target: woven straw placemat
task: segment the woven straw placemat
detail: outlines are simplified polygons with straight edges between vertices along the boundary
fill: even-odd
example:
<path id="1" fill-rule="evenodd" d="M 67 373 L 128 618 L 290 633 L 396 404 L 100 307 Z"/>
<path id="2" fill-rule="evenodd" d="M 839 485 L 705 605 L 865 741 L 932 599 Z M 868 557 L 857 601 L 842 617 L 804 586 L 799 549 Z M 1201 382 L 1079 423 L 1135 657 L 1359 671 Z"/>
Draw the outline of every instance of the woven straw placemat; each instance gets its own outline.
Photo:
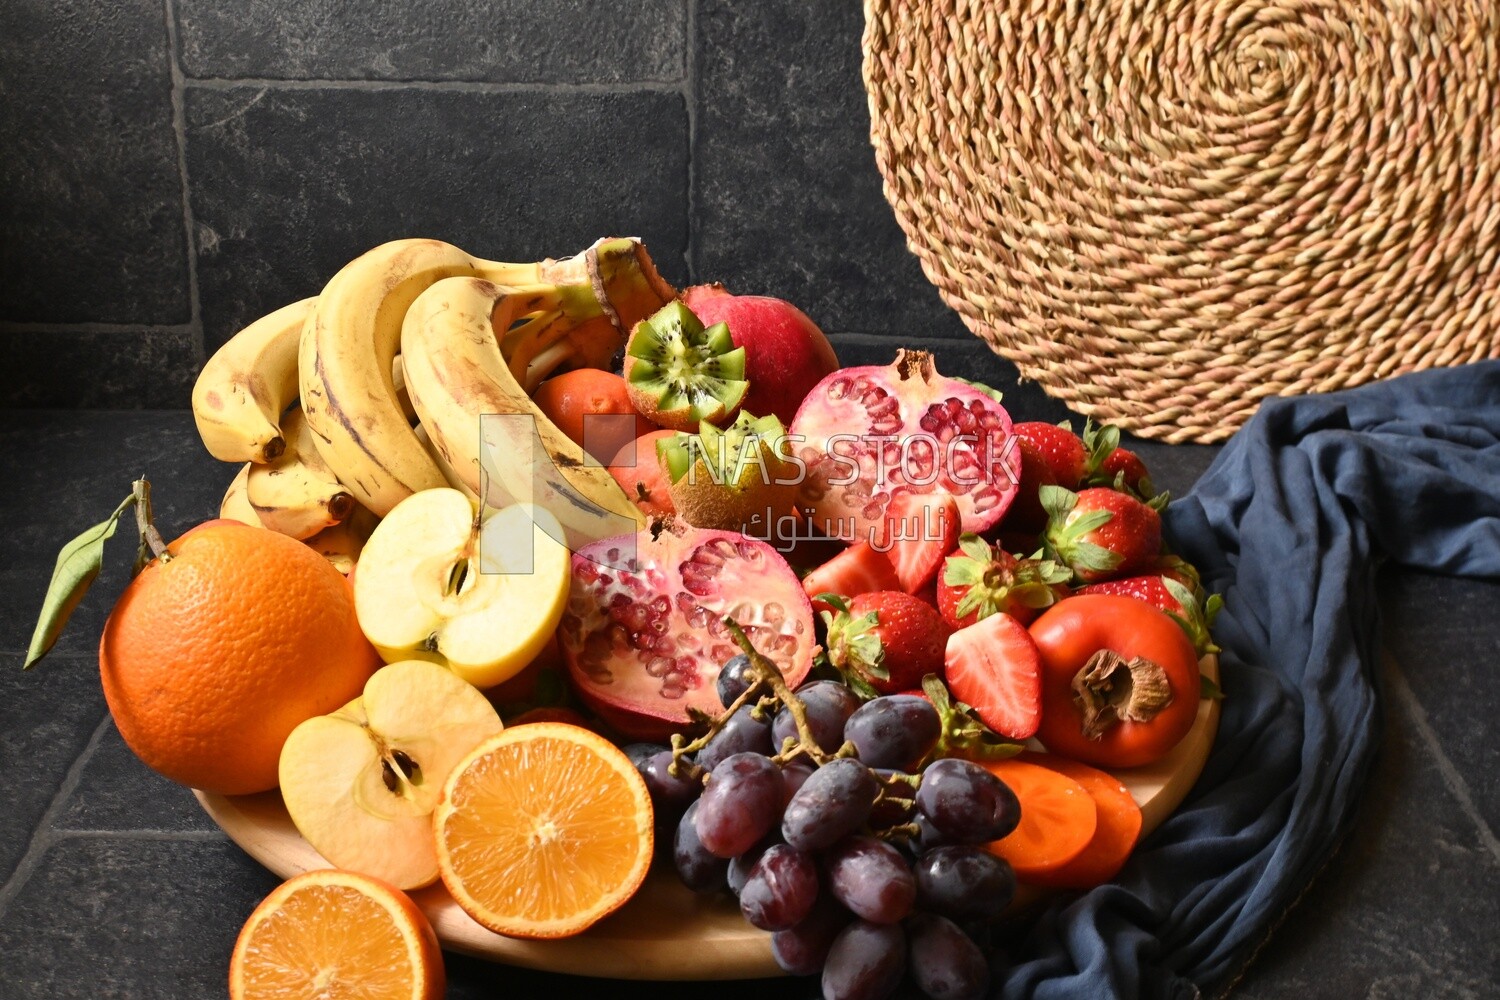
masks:
<path id="1" fill-rule="evenodd" d="M 1162 440 L 1212 442 L 1229 436 L 1267 395 L 1328 391 L 1412 370 L 1500 356 L 1500 14 L 1491 0 L 1138 0 L 865 0 L 864 69 L 876 155 L 887 198 L 929 278 L 974 333 L 1077 411 Z"/>

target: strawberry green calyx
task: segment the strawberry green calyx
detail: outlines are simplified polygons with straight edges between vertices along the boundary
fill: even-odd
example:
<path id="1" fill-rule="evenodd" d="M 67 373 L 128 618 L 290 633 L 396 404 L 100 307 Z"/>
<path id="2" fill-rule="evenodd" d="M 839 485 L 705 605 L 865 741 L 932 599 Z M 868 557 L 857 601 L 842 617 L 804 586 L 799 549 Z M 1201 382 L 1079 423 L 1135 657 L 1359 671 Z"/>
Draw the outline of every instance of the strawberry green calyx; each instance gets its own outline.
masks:
<path id="1" fill-rule="evenodd" d="M 1194 590 L 1169 576 L 1163 576 L 1162 581 L 1167 591 L 1180 606 L 1180 613 L 1168 611 L 1168 615 L 1186 632 L 1200 655 L 1220 652 L 1220 647 L 1213 642 L 1210 630 L 1224 602 L 1220 594 L 1209 595 L 1205 601 L 1200 602 Z"/>
<path id="2" fill-rule="evenodd" d="M 957 757 L 974 761 L 1003 759 L 1015 756 L 1023 749 L 1022 745 L 1002 737 L 987 726 L 968 705 L 953 698 L 945 683 L 936 674 L 927 674 L 922 681 L 922 693 L 938 712 L 941 725 L 939 740 L 923 763 L 943 757 Z"/>
<path id="3" fill-rule="evenodd" d="M 1111 485 L 1108 481 L 1100 483 L 1091 483 L 1099 474 L 1106 460 L 1120 445 L 1120 428 L 1108 424 L 1094 425 L 1091 419 L 1086 418 L 1084 431 L 1081 436 L 1087 455 L 1084 482 L 1093 485 Z"/>
<path id="4" fill-rule="evenodd" d="M 1077 512 L 1078 495 L 1062 486 L 1042 485 L 1039 493 L 1042 506 L 1050 518 L 1044 533 L 1044 553 L 1070 568 L 1077 577 L 1111 572 L 1120 565 L 1122 558 L 1119 554 L 1088 540 L 1087 536 L 1110 522 L 1114 514 L 1104 510 Z"/>
<path id="5" fill-rule="evenodd" d="M 866 700 L 880 695 L 870 683 L 870 679 L 884 680 L 890 677 L 884 664 L 885 650 L 879 635 L 873 631 L 878 624 L 878 612 L 871 611 L 857 617 L 852 614 L 846 600 L 840 595 L 825 593 L 817 596 L 817 601 L 834 609 L 821 611 L 820 615 L 826 627 L 826 656 L 828 664 L 836 670 L 856 693 Z"/>
<path id="6" fill-rule="evenodd" d="M 976 621 L 1016 606 L 1038 609 L 1050 606 L 1058 599 L 1054 586 L 1068 583 L 1072 577 L 1072 571 L 1050 560 L 1000 558 L 988 542 L 974 534 L 963 534 L 959 540 L 960 554 L 949 556 L 945 563 L 943 584 L 964 591 L 953 612 L 960 619 L 974 613 Z"/>

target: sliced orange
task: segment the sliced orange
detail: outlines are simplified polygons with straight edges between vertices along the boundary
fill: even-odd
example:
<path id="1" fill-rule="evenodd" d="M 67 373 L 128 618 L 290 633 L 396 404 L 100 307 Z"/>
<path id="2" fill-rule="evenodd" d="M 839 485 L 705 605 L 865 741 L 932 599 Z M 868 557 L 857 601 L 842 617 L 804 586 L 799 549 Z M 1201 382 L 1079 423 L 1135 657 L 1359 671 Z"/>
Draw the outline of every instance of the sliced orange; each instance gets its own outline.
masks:
<path id="1" fill-rule="evenodd" d="M 229 983 L 231 1000 L 304 1000 L 311 997 L 358 997 L 362 1000 L 440 1000 L 445 991 L 445 974 L 438 941 L 427 919 L 405 894 L 369 876 L 338 870 L 317 870 L 298 875 L 277 888 L 252 913 L 238 937 L 230 965 Z"/>
<path id="2" fill-rule="evenodd" d="M 442 802 L 433 814 L 441 879 L 460 906 L 480 925 L 509 936 L 540 940 L 578 934 L 625 903 L 641 885 L 649 866 L 653 849 L 652 811 L 646 785 L 625 754 L 599 735 L 577 726 L 550 721 L 511 727 L 485 741 L 450 773 Z"/>

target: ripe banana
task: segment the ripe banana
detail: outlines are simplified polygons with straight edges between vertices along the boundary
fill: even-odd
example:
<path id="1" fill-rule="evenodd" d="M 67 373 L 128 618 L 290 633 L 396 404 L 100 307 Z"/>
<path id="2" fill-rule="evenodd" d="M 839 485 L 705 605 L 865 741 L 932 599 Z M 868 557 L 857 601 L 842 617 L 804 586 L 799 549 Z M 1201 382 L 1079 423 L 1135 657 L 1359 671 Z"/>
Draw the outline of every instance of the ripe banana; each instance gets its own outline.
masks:
<path id="1" fill-rule="evenodd" d="M 277 310 L 247 326 L 215 352 L 198 377 L 191 397 L 197 429 L 209 453 L 219 460 L 234 462 L 268 462 L 282 451 L 283 439 L 279 426 L 283 411 L 298 398 L 298 346 L 305 319 L 312 313 L 317 298 L 307 298 Z"/>
<path id="2" fill-rule="evenodd" d="M 436 447 L 467 487 L 495 506 L 518 501 L 538 504 L 555 515 L 564 527 L 570 548 L 639 527 L 643 516 L 605 469 L 585 459 L 582 449 L 537 410 L 521 381 L 540 357 L 569 342 L 569 336 L 600 320 L 609 301 L 626 305 L 609 322 L 633 325 L 663 303 L 653 295 L 625 294 L 625 287 L 648 284 L 644 271 L 621 269 L 613 275 L 620 295 L 596 295 L 597 282 L 508 288 L 477 278 L 450 278 L 436 283 L 417 297 L 403 324 L 402 347 L 408 390 L 422 423 Z M 523 367 L 502 355 L 502 344 L 521 345 L 532 360 Z M 522 420 L 480 422 L 481 415 L 511 415 Z"/>
<path id="3" fill-rule="evenodd" d="M 320 454 L 362 504 L 382 516 L 413 491 L 445 485 L 442 475 L 414 435 L 399 403 L 391 366 L 398 351 L 403 314 L 419 293 L 436 281 L 449 276 L 479 275 L 510 283 L 537 279 L 539 264 L 506 264 L 473 258 L 455 246 L 436 240 L 406 239 L 380 245 L 346 265 L 326 285 L 301 337 L 299 360 L 302 404 Z"/>
<path id="4" fill-rule="evenodd" d="M 478 495 L 455 471 L 447 458 L 432 440 L 425 427 L 418 424 L 414 430 L 418 438 L 441 470 L 449 486 L 462 492 L 473 503 L 477 505 L 479 501 Z"/>
<path id="5" fill-rule="evenodd" d="M 354 510 L 344 521 L 326 528 L 307 539 L 305 543 L 327 559 L 340 572 L 347 576 L 354 568 L 365 543 L 369 538 L 380 519 L 366 508 L 357 505 Z"/>
<path id="6" fill-rule="evenodd" d="M 249 473 L 254 463 L 247 462 L 241 468 L 234 478 L 221 502 L 219 513 L 220 518 L 235 520 L 251 526 L 263 527 L 258 515 L 248 499 L 247 486 Z"/>
<path id="7" fill-rule="evenodd" d="M 382 516 L 412 491 L 444 485 L 443 474 L 415 436 L 398 400 L 391 367 L 399 348 L 404 314 L 420 293 L 441 279 L 461 276 L 482 278 L 506 287 L 587 282 L 606 299 L 587 334 L 577 331 L 568 345 L 517 337 L 512 345 L 516 363 L 534 384 L 540 374 L 577 355 L 577 363 L 606 365 L 629 331 L 623 317 L 639 312 L 641 302 L 669 299 L 676 294 L 656 273 L 638 240 L 601 241 L 574 258 L 513 265 L 479 259 L 439 240 L 399 240 L 377 247 L 344 267 L 326 285 L 302 335 L 299 359 L 302 403 L 320 454 L 361 503 Z"/>
<path id="8" fill-rule="evenodd" d="M 301 409 L 293 408 L 284 419 L 285 448 L 281 455 L 270 463 L 251 466 L 247 475 L 246 496 L 263 526 L 298 539 L 306 539 L 350 516 L 356 507 L 355 500 L 319 456 Z"/>

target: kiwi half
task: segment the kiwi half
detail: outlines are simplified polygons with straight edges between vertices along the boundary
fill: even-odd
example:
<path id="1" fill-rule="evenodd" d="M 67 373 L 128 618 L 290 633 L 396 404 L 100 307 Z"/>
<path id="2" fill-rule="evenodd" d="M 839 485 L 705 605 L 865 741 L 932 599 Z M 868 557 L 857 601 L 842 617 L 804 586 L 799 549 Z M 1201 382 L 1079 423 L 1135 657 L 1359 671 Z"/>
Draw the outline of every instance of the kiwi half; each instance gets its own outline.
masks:
<path id="1" fill-rule="evenodd" d="M 758 418 L 742 412 L 730 427 L 722 430 L 704 421 L 697 435 L 681 433 L 657 442 L 658 458 L 669 482 L 668 489 L 678 516 L 695 527 L 748 532 L 765 539 L 777 538 L 780 518 L 792 512 L 796 497 L 796 464 L 792 461 L 784 427 L 774 415 Z"/>
<path id="2" fill-rule="evenodd" d="M 750 386 L 745 377 L 745 349 L 734 347 L 727 325 L 722 322 L 707 328 L 681 301 L 673 301 L 634 327 L 627 343 L 623 373 L 631 400 L 639 413 L 662 427 L 689 432 L 705 421 L 719 426 L 735 414 Z"/>

